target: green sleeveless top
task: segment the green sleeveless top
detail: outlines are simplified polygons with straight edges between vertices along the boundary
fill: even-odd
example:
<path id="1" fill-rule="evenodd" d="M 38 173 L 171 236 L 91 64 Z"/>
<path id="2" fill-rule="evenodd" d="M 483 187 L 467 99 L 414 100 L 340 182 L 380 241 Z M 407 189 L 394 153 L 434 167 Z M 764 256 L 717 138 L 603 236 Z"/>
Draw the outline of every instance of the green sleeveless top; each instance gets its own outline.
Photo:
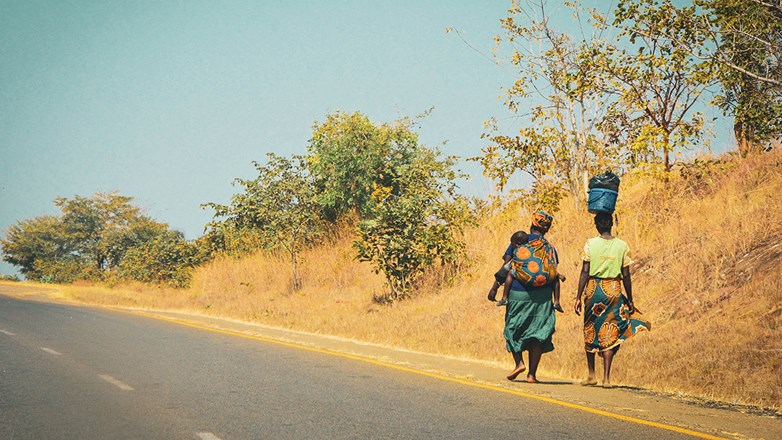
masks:
<path id="1" fill-rule="evenodd" d="M 598 236 L 587 240 L 584 249 L 583 261 L 590 261 L 590 276 L 600 278 L 616 278 L 620 277 L 622 268 L 631 264 L 630 253 L 629 247 L 626 242 L 616 237 L 608 240 Z"/>

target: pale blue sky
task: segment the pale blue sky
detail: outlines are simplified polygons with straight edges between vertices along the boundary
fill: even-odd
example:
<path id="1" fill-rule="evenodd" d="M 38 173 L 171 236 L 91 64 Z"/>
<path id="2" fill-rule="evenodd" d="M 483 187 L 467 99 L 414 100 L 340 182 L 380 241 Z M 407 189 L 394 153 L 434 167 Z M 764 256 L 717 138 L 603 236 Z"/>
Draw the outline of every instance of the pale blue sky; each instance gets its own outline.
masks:
<path id="1" fill-rule="evenodd" d="M 487 141 L 480 139 L 485 119 L 507 115 L 497 95 L 514 80 L 511 72 L 495 66 L 444 29 L 449 26 L 459 29 L 473 46 L 488 53 L 510 1 L 193 1 L 70 1 L 0 0 L 0 231 L 22 219 L 57 213 L 53 198 L 116 191 L 131 197 L 153 217 L 194 238 L 199 237 L 212 212 L 198 207 L 205 202 L 226 203 L 237 188 L 231 186 L 232 179 L 253 177 L 252 160 L 263 160 L 267 151 L 283 154 L 304 153 L 313 123 L 332 111 L 360 111 L 378 123 L 435 109 L 420 128 L 422 142 L 433 147 L 447 140 L 443 152 L 463 157 L 476 156 Z M 461 166 L 475 178 L 461 186 L 470 195 L 487 194 L 490 186 L 475 163 Z M 2 262 L 0 272 L 14 272 Z"/>

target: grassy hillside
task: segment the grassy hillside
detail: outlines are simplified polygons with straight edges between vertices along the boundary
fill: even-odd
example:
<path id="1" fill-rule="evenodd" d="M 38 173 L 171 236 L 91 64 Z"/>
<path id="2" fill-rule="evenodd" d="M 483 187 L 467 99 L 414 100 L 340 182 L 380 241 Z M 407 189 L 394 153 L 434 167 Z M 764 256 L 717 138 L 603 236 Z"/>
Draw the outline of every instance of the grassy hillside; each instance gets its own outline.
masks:
<path id="1" fill-rule="evenodd" d="M 617 235 L 630 243 L 634 260 L 634 294 L 637 307 L 653 322 L 653 329 L 625 343 L 615 363 L 613 382 L 669 392 L 782 408 L 782 241 L 782 152 L 775 151 L 753 159 L 725 159 L 720 163 L 687 167 L 665 184 L 632 177 L 624 179 L 619 199 Z M 529 228 L 529 214 L 516 206 L 510 206 L 468 232 L 468 258 L 458 276 L 435 272 L 428 274 L 416 297 L 390 306 L 376 304 L 372 297 L 383 292 L 383 277 L 373 273 L 368 265 L 354 261 L 350 233 L 313 247 L 305 256 L 303 268 L 304 290 L 289 295 L 289 261 L 261 253 L 241 259 L 220 259 L 196 270 L 190 290 L 172 290 L 133 285 L 107 289 L 85 286 L 69 286 L 64 293 L 72 299 L 90 302 L 192 310 L 294 329 L 329 334 L 418 350 L 512 365 L 501 335 L 504 311 L 486 300 L 486 294 L 512 231 Z M 586 376 L 580 319 L 572 310 L 584 241 L 597 233 L 585 208 L 566 201 L 548 236 L 560 253 L 561 269 L 569 278 L 563 287 L 562 301 L 567 313 L 557 316 L 556 351 L 543 356 L 540 375 L 574 379 Z"/>

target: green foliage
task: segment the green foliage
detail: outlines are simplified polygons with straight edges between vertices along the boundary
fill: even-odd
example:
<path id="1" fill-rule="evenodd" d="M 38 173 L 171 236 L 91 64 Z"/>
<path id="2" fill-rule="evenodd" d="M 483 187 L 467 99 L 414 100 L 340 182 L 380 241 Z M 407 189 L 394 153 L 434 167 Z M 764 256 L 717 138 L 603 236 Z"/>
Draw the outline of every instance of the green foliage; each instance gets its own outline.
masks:
<path id="1" fill-rule="evenodd" d="M 72 199 L 60 198 L 55 199 L 55 204 L 61 208 L 62 214 L 61 220 L 64 234 L 81 261 L 93 264 L 97 274 L 110 270 L 118 266 L 127 250 L 164 232 L 168 225 L 156 222 L 141 213 L 140 209 L 130 204 L 132 198 L 112 193 L 106 194 L 98 193 L 91 197 L 76 196 Z"/>
<path id="2" fill-rule="evenodd" d="M 77 280 L 91 280 L 98 279 L 102 274 L 97 272 L 94 266 L 86 264 L 82 261 L 76 258 L 66 258 L 62 259 L 36 259 L 34 264 L 37 273 L 37 277 L 31 278 L 44 283 L 56 283 L 61 284 L 66 283 L 70 283 Z"/>
<path id="3" fill-rule="evenodd" d="M 681 94 L 683 89 L 676 87 L 680 83 L 693 90 L 717 80 L 723 89 L 712 100 L 727 116 L 734 116 L 734 133 L 739 143 L 739 150 L 743 153 L 760 150 L 764 143 L 782 135 L 782 4 L 777 0 L 696 0 L 686 6 L 677 6 L 671 1 L 634 1 L 624 0 L 618 4 L 615 24 L 624 27 L 626 35 L 634 39 L 643 39 L 648 51 L 637 56 L 653 61 L 663 60 L 653 67 L 664 76 L 654 79 L 674 93 Z M 697 121 L 690 120 L 682 126 L 682 135 L 698 134 Z M 671 74 L 670 66 L 684 74 L 683 78 L 665 76 Z M 655 121 L 654 126 L 664 129 L 666 124 Z M 682 99 L 685 106 L 689 99 Z"/>
<path id="4" fill-rule="evenodd" d="M 157 222 L 144 215 L 139 208 L 131 205 L 132 198 L 112 193 L 106 194 L 98 193 L 91 197 L 57 198 L 54 203 L 61 209 L 62 216 L 42 216 L 20 221 L 8 229 L 5 240 L 0 240 L 5 261 L 19 267 L 19 271 L 28 279 L 45 282 L 68 283 L 76 280 L 137 279 L 129 274 L 136 273 L 125 259 L 128 252 L 161 236 L 170 235 L 166 224 Z M 125 268 L 124 272 L 129 278 L 124 278 L 117 270 L 121 266 Z M 142 281 L 167 281 L 146 276 Z M 191 266 L 184 265 L 182 271 Z"/>
<path id="5" fill-rule="evenodd" d="M 61 219 L 53 216 L 42 216 L 34 218 L 23 220 L 9 227 L 6 233 L 6 240 L 0 240 L 4 256 L 3 260 L 18 267 L 21 274 L 27 279 L 40 280 L 47 276 L 51 277 L 46 265 L 67 265 L 71 262 L 78 262 L 78 256 L 75 251 L 72 241 L 65 234 Z M 72 281 L 72 277 L 67 277 L 68 281 Z M 57 281 L 61 281 L 58 276 Z"/>
<path id="6" fill-rule="evenodd" d="M 19 277 L 16 275 L 10 275 L 0 274 L 0 280 L 5 281 L 11 281 L 16 282 L 20 281 Z"/>
<path id="7" fill-rule="evenodd" d="M 599 73 L 592 53 L 600 40 L 598 36 L 576 38 L 551 28 L 543 4 L 514 2 L 507 18 L 500 20 L 506 38 L 497 37 L 498 48 L 501 42 L 511 49 L 510 63 L 517 72 L 517 80 L 506 91 L 506 106 L 525 121 L 515 134 L 502 134 L 496 119 L 487 123 L 488 131 L 482 136 L 492 141 L 480 157 L 472 158 L 483 165 L 485 175 L 496 180 L 502 190 L 512 175 L 519 170 L 531 179 L 535 198 L 552 199 L 568 191 L 576 201 L 585 199 L 587 178 L 593 171 L 618 163 L 620 150 L 609 143 L 598 127 L 606 112 L 605 80 Z"/>
<path id="8" fill-rule="evenodd" d="M 705 90 L 716 81 L 713 64 L 698 57 L 691 48 L 707 45 L 707 35 L 690 18 L 698 9 L 692 6 L 677 9 L 670 0 L 619 1 L 612 21 L 595 10 L 586 10 L 577 3 L 567 2 L 576 23 L 570 31 L 562 32 L 551 28 L 544 1 L 531 1 L 514 2 L 508 17 L 500 21 L 505 35 L 496 39 L 498 52 L 501 43 L 511 49 L 510 65 L 517 69 L 517 80 L 506 91 L 506 106 L 525 121 L 515 134 L 504 134 L 496 120 L 490 121 L 484 137 L 492 142 L 477 159 L 483 166 L 485 175 L 496 180 L 502 190 L 515 172 L 520 171 L 532 179 L 531 190 L 524 191 L 523 197 L 555 210 L 562 195 L 569 192 L 576 202 L 584 202 L 588 176 L 607 168 L 620 172 L 636 168 L 661 169 L 664 178 L 672 167 L 671 155 L 702 142 L 704 134 L 704 117 L 693 109 Z"/>
<path id="9" fill-rule="evenodd" d="M 607 125 L 620 133 L 616 137 L 626 139 L 633 153 L 660 152 L 666 173 L 672 166 L 670 154 L 702 140 L 704 121 L 702 114 L 692 110 L 705 90 L 716 81 L 712 65 L 694 55 L 691 48 L 706 45 L 706 36 L 688 17 L 696 12 L 695 6 L 678 8 L 669 0 L 645 0 L 631 1 L 623 0 L 618 3 L 613 26 L 621 30 L 618 42 L 604 45 L 599 58 L 599 66 L 611 80 L 611 92 L 619 97 L 610 112 L 615 119 Z"/>
<path id="10" fill-rule="evenodd" d="M 696 158 L 693 162 L 685 163 L 678 169 L 683 182 L 687 185 L 688 191 L 692 194 L 701 194 L 707 191 L 716 182 L 722 177 L 725 176 L 727 171 L 735 167 L 736 161 L 731 159 L 709 158 L 704 159 Z"/>
<path id="11" fill-rule="evenodd" d="M 408 157 L 417 146 L 418 136 L 410 130 L 411 122 L 408 118 L 389 124 L 376 125 L 358 111 L 352 114 L 338 112 L 328 115 L 323 123 L 314 126 L 306 158 L 318 201 L 327 219 L 333 221 L 356 210 L 360 217 L 367 217 L 376 206 L 371 193 L 378 187 L 390 187 L 395 179 L 387 172 L 398 163 L 404 163 L 409 161 Z"/>
<path id="12" fill-rule="evenodd" d="M 326 121 L 315 125 L 307 156 L 280 157 L 270 154 L 266 165 L 255 164 L 259 174 L 255 180 L 236 180 L 243 188 L 242 192 L 233 196 L 229 205 L 204 204 L 216 212 L 200 245 L 210 251 L 239 254 L 262 246 L 266 250 L 283 249 L 291 256 L 292 290 L 301 288 L 298 266 L 301 253 L 315 240 L 325 235 L 330 225 L 358 215 L 359 223 L 355 244 L 358 260 L 371 262 L 377 272 L 383 272 L 391 289 L 390 299 L 397 299 L 409 294 L 421 272 L 437 263 L 455 266 L 463 254 L 464 245 L 460 238 L 464 226 L 472 219 L 467 200 L 457 194 L 454 180 L 459 176 L 452 169 L 456 158 L 440 159 L 440 152 L 418 145 L 418 134 L 411 131 L 412 119 L 377 125 L 359 112 L 351 114 L 338 112 L 327 116 Z"/>
<path id="13" fill-rule="evenodd" d="M 199 253 L 196 245 L 187 241 L 181 232 L 168 230 L 142 243 L 127 250 L 119 268 L 118 274 L 120 279 L 129 279 L 151 283 L 162 283 L 174 287 L 187 287 L 190 280 L 190 269 L 199 263 Z"/>
<path id="14" fill-rule="evenodd" d="M 760 150 L 764 142 L 782 136 L 782 5 L 779 1 L 735 0 L 702 0 L 694 2 L 703 8 L 705 17 L 697 22 L 711 38 L 713 51 L 708 54 L 718 73 L 723 92 L 713 100 L 726 114 L 734 116 L 734 133 L 739 143 L 739 150 L 744 154 Z"/>
<path id="15" fill-rule="evenodd" d="M 291 277 L 293 290 L 300 290 L 301 284 L 298 268 L 300 254 L 311 241 L 324 233 L 324 226 L 320 206 L 317 200 L 312 178 L 307 170 L 307 162 L 304 157 L 294 156 L 290 159 L 269 153 L 266 165 L 254 163 L 259 175 L 256 179 L 249 180 L 238 179 L 234 181 L 244 187 L 244 192 L 234 195 L 229 206 L 210 203 L 203 205 L 215 209 L 214 219 L 210 225 L 211 242 L 216 248 L 237 249 L 232 246 L 246 246 L 249 242 L 236 239 L 249 230 L 263 247 L 269 250 L 282 249 L 290 255 L 292 270 Z"/>
<path id="16" fill-rule="evenodd" d="M 256 250 L 265 247 L 259 231 L 248 226 L 244 227 L 238 227 L 232 221 L 227 219 L 223 221 L 219 220 L 215 217 L 206 227 L 206 233 L 196 241 L 199 251 L 202 256 L 202 260 L 208 260 L 217 255 L 227 255 L 235 257 L 240 257 L 251 253 Z M 202 206 L 217 207 L 222 205 L 210 204 L 206 204 Z"/>
<path id="17" fill-rule="evenodd" d="M 383 272 L 391 291 L 385 300 L 393 301 L 410 295 L 418 278 L 427 270 L 443 270 L 446 265 L 457 265 L 464 253 L 463 227 L 473 221 L 467 199 L 457 194 L 454 181 L 458 175 L 452 168 L 456 160 L 452 157 L 440 158 L 439 151 L 419 146 L 410 157 L 409 162 L 397 164 L 395 168 L 385 170 L 393 176 L 389 187 L 377 187 L 373 193 L 375 208 L 372 217 L 361 221 L 358 228 L 358 236 L 354 243 L 359 261 L 369 261 L 378 273 Z M 439 261 L 440 269 L 434 267 Z"/>

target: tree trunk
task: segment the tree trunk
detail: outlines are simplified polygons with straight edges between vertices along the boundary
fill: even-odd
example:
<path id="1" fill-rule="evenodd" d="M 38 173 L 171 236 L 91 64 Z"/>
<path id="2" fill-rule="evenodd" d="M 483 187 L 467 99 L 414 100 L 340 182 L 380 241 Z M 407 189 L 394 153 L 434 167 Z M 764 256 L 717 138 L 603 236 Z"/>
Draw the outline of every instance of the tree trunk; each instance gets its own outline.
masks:
<path id="1" fill-rule="evenodd" d="M 750 126 L 742 122 L 734 122 L 734 134 L 736 138 L 739 151 L 742 157 L 745 157 L 749 154 L 755 151 L 754 136 L 754 129 Z"/>
<path id="2" fill-rule="evenodd" d="M 297 256 L 296 252 L 291 251 L 291 262 L 292 266 L 291 279 L 291 289 L 293 292 L 298 291 L 301 287 L 301 282 L 299 278 Z"/>
<path id="3" fill-rule="evenodd" d="M 670 133 L 666 130 L 664 130 L 663 148 L 664 150 L 664 160 L 665 180 L 668 181 L 668 176 L 671 170 L 670 151 L 671 151 L 670 144 Z"/>
<path id="4" fill-rule="evenodd" d="M 582 170 L 582 182 L 581 187 L 582 191 L 582 195 L 586 200 L 586 194 L 588 193 L 589 189 L 589 180 L 590 178 L 589 173 L 587 169 Z M 580 200 L 583 201 L 585 200 Z"/>

